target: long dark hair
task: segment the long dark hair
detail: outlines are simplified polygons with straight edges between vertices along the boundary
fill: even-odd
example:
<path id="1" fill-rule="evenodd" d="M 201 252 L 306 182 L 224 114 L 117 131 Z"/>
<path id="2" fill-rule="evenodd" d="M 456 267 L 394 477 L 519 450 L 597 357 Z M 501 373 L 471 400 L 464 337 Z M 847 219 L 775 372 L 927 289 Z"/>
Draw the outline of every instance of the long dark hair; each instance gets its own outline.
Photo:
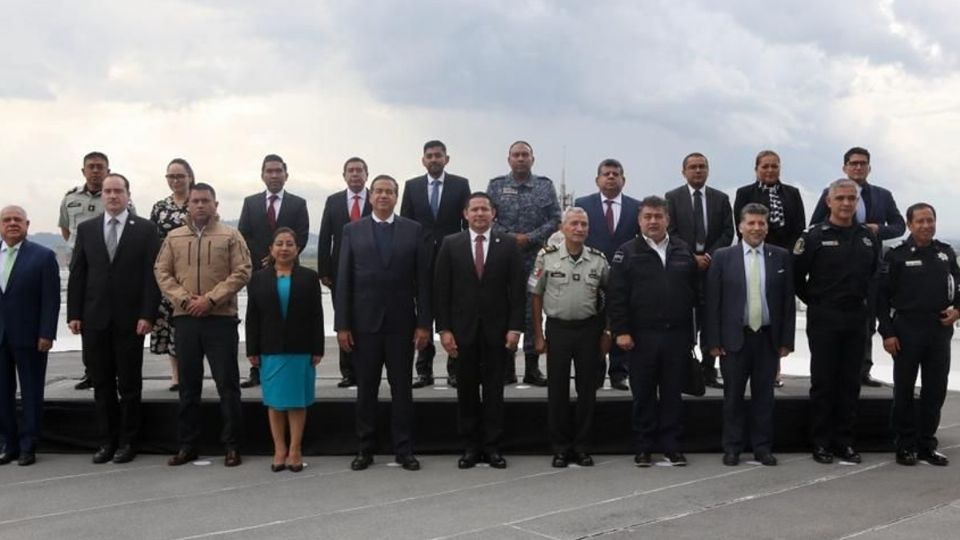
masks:
<path id="1" fill-rule="evenodd" d="M 296 234 L 294 230 L 288 227 L 283 227 L 278 227 L 274 232 L 271 239 L 270 246 L 272 247 L 273 243 L 275 242 L 279 235 L 284 234 L 290 234 L 294 239 L 296 244 Z M 276 262 L 271 253 L 270 253 L 268 262 L 269 266 L 274 267 Z M 299 265 L 299 252 L 298 255 L 294 260 L 293 265 L 295 267 Z M 270 251 L 268 247 L 268 252 Z"/>

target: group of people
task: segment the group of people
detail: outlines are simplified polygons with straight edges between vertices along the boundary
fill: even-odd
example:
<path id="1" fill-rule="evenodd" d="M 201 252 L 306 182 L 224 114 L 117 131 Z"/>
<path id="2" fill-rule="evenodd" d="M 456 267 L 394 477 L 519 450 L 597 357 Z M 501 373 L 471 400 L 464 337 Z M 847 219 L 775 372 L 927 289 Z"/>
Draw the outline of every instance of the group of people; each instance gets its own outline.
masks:
<path id="1" fill-rule="evenodd" d="M 165 175 L 172 195 L 154 205 L 149 219 L 139 218 L 130 200 L 130 181 L 110 169 L 106 155 L 94 151 L 83 158 L 85 184 L 65 194 L 59 224 L 72 249 L 66 316 L 70 330 L 82 336 L 85 375 L 78 388 L 93 386 L 101 441 L 92 461 L 124 463 L 136 458 L 144 336 L 151 334 L 151 352 L 170 355 L 174 374 L 171 389 L 179 393 L 178 450 L 168 465 L 182 465 L 198 458 L 203 358 L 207 357 L 220 399 L 226 467 L 241 464 L 241 388 L 261 385 L 275 448 L 271 470 L 301 472 L 306 410 L 315 398 L 315 367 L 324 354 L 322 285 L 332 291 L 342 387 L 357 386 L 356 422 L 359 450 L 350 468 L 369 468 L 377 445 L 377 400 L 384 366 L 391 391 L 391 438 L 396 461 L 407 471 L 421 468 L 414 453 L 412 389 L 433 385 L 434 329 L 447 356 L 447 382 L 458 391 L 458 427 L 465 446 L 457 466 L 508 466 L 500 450 L 503 428 L 503 385 L 518 382 L 513 359 L 524 336 L 525 383 L 548 387 L 548 432 L 555 466 L 591 465 L 590 437 L 596 393 L 608 375 L 612 389 L 632 391 L 637 466 L 651 466 L 655 449 L 672 465 L 687 464 L 681 449 L 681 398 L 693 349 L 700 348 L 705 384 L 723 389 L 723 463 L 735 466 L 748 446 L 762 465 L 773 465 L 773 389 L 779 385 L 779 360 L 794 349 L 796 296 L 808 306 L 814 460 L 859 462 L 852 435 L 861 384 L 878 385 L 869 375 L 869 343 L 877 318 L 885 349 L 894 357 L 894 425 L 898 463 L 947 465 L 935 436 L 945 395 L 953 323 L 960 318 L 957 259 L 951 248 L 935 239 L 936 212 L 928 203 L 911 205 L 904 223 L 889 191 L 868 183 L 870 153 L 854 147 L 844 155 L 844 177 L 826 187 L 807 229 L 799 190 L 780 181 L 780 156 L 769 150 L 756 156 L 756 180 L 738 190 L 732 207 L 726 194 L 706 185 L 710 167 L 706 156 L 692 152 L 681 161 L 684 185 L 664 195 L 635 199 L 623 193 L 626 179 L 621 162 L 606 158 L 597 168 L 597 191 L 562 211 L 551 179 L 534 174 L 532 145 L 520 140 L 508 147 L 509 174 L 492 179 L 485 192 L 471 191 L 468 180 L 445 172 L 450 157 L 442 141 L 428 141 L 421 160 L 427 174 L 406 181 L 399 216 L 400 183 L 384 174 L 368 182 L 367 162 L 354 156 L 342 167 L 346 189 L 327 198 L 320 227 L 318 272 L 298 264 L 310 231 L 306 200 L 286 191 L 287 163 L 273 153 L 264 158 L 260 174 L 266 189 L 245 198 L 237 230 L 219 222 L 215 188 L 197 181 L 186 160 L 171 160 Z M 41 419 L 46 356 L 56 335 L 59 301 L 58 266 L 52 252 L 26 239 L 29 222 L 22 207 L 0 209 L 0 426 L 3 438 L 0 463 L 33 464 Z M 240 383 L 237 292 L 248 288 L 245 322 L 250 376 Z M 901 236 L 907 226 L 911 236 L 881 259 L 881 241 Z M 25 420 L 17 425 L 14 399 L 19 374 Z M 914 386 L 920 369 L 924 378 L 919 407 L 914 406 Z M 570 414 L 571 362 L 578 402 Z M 749 408 L 743 397 L 748 380 L 752 391 Z M 546 377 L 538 365 L 546 352 Z"/>

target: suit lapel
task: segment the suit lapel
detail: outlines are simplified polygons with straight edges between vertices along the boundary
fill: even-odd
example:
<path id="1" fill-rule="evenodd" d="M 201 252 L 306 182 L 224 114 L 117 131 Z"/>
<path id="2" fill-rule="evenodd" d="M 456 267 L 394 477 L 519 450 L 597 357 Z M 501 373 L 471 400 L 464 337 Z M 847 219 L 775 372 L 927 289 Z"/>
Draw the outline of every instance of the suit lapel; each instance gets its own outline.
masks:
<path id="1" fill-rule="evenodd" d="M 865 185 L 861 192 L 861 196 L 863 200 L 864 204 L 864 213 L 866 222 L 871 222 L 872 202 L 872 191 L 869 186 L 870 185 Z"/>
<path id="2" fill-rule="evenodd" d="M 128 215 L 126 225 L 125 223 L 123 232 L 118 241 L 117 249 L 114 255 L 114 258 L 111 264 L 119 259 L 121 253 L 124 249 L 124 246 L 131 242 L 136 242 L 136 239 L 129 239 L 136 234 L 136 229 L 139 225 L 135 223 L 135 219 L 132 215 Z M 98 235 L 104 247 L 104 251 L 106 251 L 105 240 L 102 235 Z"/>
<path id="3" fill-rule="evenodd" d="M 4 292 L 5 293 L 10 290 L 12 285 L 18 280 L 20 274 L 27 263 L 30 251 L 32 251 L 32 247 L 29 247 L 28 240 L 25 238 L 21 244 L 9 276 Z"/>
<path id="4" fill-rule="evenodd" d="M 277 286 L 277 278 L 276 271 L 272 270 L 269 274 L 269 278 L 267 284 L 269 288 L 267 296 L 269 300 L 269 307 L 268 312 L 273 314 L 278 320 L 283 320 L 283 316 Z M 292 294 L 290 300 L 292 303 Z M 291 276 L 291 283 L 293 278 Z"/>
<path id="5" fill-rule="evenodd" d="M 438 208 L 438 215 L 436 221 L 439 219 L 440 215 L 445 213 L 449 210 L 448 208 L 453 202 L 452 198 L 454 195 L 451 189 L 451 180 L 449 175 L 446 175 L 445 178 Z"/>

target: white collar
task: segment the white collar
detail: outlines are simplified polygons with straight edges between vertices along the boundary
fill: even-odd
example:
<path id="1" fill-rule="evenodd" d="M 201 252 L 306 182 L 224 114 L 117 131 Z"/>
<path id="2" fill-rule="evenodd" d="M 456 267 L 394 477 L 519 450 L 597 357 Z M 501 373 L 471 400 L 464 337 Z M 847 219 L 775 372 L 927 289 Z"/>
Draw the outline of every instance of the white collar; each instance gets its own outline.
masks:
<path id="1" fill-rule="evenodd" d="M 645 235 L 641 234 L 642 237 L 646 242 L 649 246 L 657 248 L 664 248 L 669 242 L 669 234 L 665 234 L 663 241 L 660 243 L 656 243 L 649 237 Z"/>
<path id="2" fill-rule="evenodd" d="M 701 188 L 697 189 L 688 183 L 687 182 L 686 186 L 692 199 L 693 195 L 694 197 L 695 192 L 699 191 L 704 197 L 705 199 L 706 189 L 706 185 L 704 184 Z"/>
<path id="3" fill-rule="evenodd" d="M 268 190 L 265 190 L 265 199 L 268 203 L 270 201 L 270 197 L 274 195 L 278 197 L 276 198 L 281 202 L 284 197 L 285 193 L 285 189 L 281 188 L 281 190 L 276 193 L 273 193 Z"/>
<path id="4" fill-rule="evenodd" d="M 385 220 L 378 218 L 372 211 L 370 215 L 371 216 L 375 223 L 384 223 L 393 224 L 396 216 L 392 212 L 391 215 Z"/>
<path id="5" fill-rule="evenodd" d="M 129 209 L 125 208 L 119 215 L 113 216 L 108 212 L 104 213 L 105 224 L 108 224 L 111 218 L 116 218 L 119 224 L 124 224 L 127 222 L 129 215 Z"/>
<path id="6" fill-rule="evenodd" d="M 741 243 L 743 251 L 745 257 L 750 251 L 757 250 L 758 254 L 764 254 L 765 243 L 761 242 L 756 248 L 750 246 L 746 241 L 742 241 Z"/>
<path id="7" fill-rule="evenodd" d="M 23 241 L 22 239 L 21 241 L 14 245 L 10 246 L 4 241 L 0 247 L 0 253 L 5 253 L 10 250 L 18 251 L 22 247 Z"/>
<path id="8" fill-rule="evenodd" d="M 442 172 L 440 176 L 436 178 L 432 177 L 428 172 L 426 175 L 427 182 L 428 186 L 434 181 L 439 181 L 441 186 L 444 184 L 445 178 L 445 172 Z"/>
<path id="9" fill-rule="evenodd" d="M 622 205 L 622 201 L 623 195 L 621 191 L 617 196 L 613 198 L 609 198 L 605 196 L 602 192 L 599 192 L 602 204 L 606 204 L 606 201 L 613 201 L 613 203 L 618 205 Z"/>

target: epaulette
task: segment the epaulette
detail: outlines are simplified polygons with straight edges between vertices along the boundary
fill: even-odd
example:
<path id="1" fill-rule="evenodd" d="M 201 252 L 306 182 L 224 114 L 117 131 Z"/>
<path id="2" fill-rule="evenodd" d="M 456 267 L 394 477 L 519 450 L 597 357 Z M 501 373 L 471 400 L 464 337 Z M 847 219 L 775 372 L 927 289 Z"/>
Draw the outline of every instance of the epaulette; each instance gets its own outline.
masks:
<path id="1" fill-rule="evenodd" d="M 537 177 L 548 182 L 552 184 L 553 183 L 551 179 L 549 177 L 543 176 L 539 176 Z"/>
<path id="2" fill-rule="evenodd" d="M 555 252 L 559 250 L 558 246 L 554 245 L 548 245 L 543 248 L 542 248 L 541 252 L 546 254 Z"/>
<path id="3" fill-rule="evenodd" d="M 76 193 L 80 191 L 81 187 L 80 186 L 76 186 L 67 191 L 65 195 L 68 195 Z"/>
<path id="4" fill-rule="evenodd" d="M 602 251 L 598 249 L 588 246 L 586 246 L 588 253 L 595 255 L 600 255 L 605 257 Z"/>

